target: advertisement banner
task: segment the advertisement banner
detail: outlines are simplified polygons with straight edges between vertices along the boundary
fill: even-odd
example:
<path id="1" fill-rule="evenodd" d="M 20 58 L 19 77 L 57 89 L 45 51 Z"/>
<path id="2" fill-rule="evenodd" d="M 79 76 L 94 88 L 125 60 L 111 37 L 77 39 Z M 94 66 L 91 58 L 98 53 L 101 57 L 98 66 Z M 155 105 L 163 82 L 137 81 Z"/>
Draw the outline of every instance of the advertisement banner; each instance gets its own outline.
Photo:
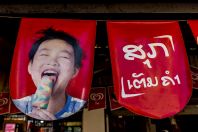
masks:
<path id="1" fill-rule="evenodd" d="M 0 92 L 0 115 L 4 114 L 8 114 L 9 112 L 9 106 L 10 100 L 9 93 L 7 92 Z"/>
<path id="2" fill-rule="evenodd" d="M 22 113 L 15 105 L 12 100 L 11 98 L 10 103 L 10 109 L 9 113 L 12 114 Z"/>
<path id="3" fill-rule="evenodd" d="M 106 108 L 106 94 L 105 87 L 100 87 L 96 88 L 97 87 L 93 88 L 92 88 L 90 92 L 88 104 L 88 110 L 92 110 L 97 109 Z"/>
<path id="4" fill-rule="evenodd" d="M 91 86 L 93 69 L 95 37 L 96 31 L 96 20 L 71 20 L 61 19 L 39 18 L 22 18 L 21 21 L 12 63 L 10 79 L 10 90 L 12 99 L 15 105 L 24 113 L 35 118 L 45 120 L 55 120 L 70 116 L 80 110 L 88 99 Z"/>
<path id="5" fill-rule="evenodd" d="M 108 89 L 108 93 L 109 99 L 110 109 L 112 110 L 116 110 L 122 108 L 122 107 L 118 102 L 114 93 L 114 88 L 111 86 L 110 86 L 106 89 Z"/>
<path id="6" fill-rule="evenodd" d="M 193 34 L 195 40 L 198 46 L 198 20 L 189 20 L 187 21 L 190 27 Z"/>
<path id="7" fill-rule="evenodd" d="M 185 48 L 179 25 L 177 21 L 108 21 L 107 26 L 109 46 L 113 73 L 114 90 L 119 103 L 126 108 L 135 113 L 152 118 L 159 119 L 171 116 L 181 111 L 185 106 L 189 100 L 192 92 L 192 80 Z"/>
<path id="8" fill-rule="evenodd" d="M 190 68 L 191 68 L 192 77 L 193 83 L 193 87 L 194 89 L 198 89 L 198 67 L 191 66 Z"/>
<path id="9" fill-rule="evenodd" d="M 190 61 L 190 65 L 192 76 L 193 83 L 193 87 L 194 89 L 198 89 L 198 53 L 193 54 L 189 55 Z M 196 44 L 198 44 L 198 20 L 188 20 L 188 23 L 193 34 L 194 38 L 195 41 L 196 39 Z"/>

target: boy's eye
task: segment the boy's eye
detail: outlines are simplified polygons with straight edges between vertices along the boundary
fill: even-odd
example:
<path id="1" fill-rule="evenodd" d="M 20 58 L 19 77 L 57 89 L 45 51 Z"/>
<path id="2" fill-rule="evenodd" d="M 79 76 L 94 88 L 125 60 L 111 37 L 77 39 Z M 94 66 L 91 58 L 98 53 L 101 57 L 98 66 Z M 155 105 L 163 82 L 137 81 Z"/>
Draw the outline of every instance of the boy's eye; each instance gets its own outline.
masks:
<path id="1" fill-rule="evenodd" d="M 48 54 L 40 54 L 40 56 L 48 56 Z"/>
<path id="2" fill-rule="evenodd" d="M 69 57 L 65 56 L 60 56 L 60 58 L 67 59 L 69 59 Z"/>

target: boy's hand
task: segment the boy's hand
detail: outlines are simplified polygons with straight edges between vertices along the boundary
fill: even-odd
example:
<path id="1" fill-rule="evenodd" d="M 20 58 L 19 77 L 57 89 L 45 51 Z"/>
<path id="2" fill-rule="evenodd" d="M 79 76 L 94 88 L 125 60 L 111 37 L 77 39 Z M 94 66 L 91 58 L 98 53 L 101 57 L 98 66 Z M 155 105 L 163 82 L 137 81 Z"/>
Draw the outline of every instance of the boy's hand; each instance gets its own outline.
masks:
<path id="1" fill-rule="evenodd" d="M 32 113 L 28 114 L 30 116 L 37 119 L 44 120 L 56 120 L 56 117 L 51 113 L 45 109 L 40 109 L 34 108 L 36 109 L 33 109 Z"/>

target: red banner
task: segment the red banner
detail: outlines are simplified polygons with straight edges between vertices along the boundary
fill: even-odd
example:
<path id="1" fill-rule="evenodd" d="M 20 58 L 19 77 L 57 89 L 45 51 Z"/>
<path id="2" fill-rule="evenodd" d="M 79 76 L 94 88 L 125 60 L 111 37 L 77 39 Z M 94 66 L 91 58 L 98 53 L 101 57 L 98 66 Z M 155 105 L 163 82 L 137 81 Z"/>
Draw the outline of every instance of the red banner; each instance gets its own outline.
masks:
<path id="1" fill-rule="evenodd" d="M 114 21 L 108 21 L 107 24 L 108 35 L 113 75 L 115 93 L 119 103 L 129 110 L 138 114 L 157 119 L 165 118 L 175 114 L 183 109 L 189 100 L 192 92 L 192 81 L 187 56 L 179 25 L 177 21 L 128 21 L 122 22 Z"/>
<path id="2" fill-rule="evenodd" d="M 188 20 L 188 23 L 190 27 L 193 34 L 194 38 L 195 39 L 197 44 L 198 44 L 198 20 Z"/>
<path id="3" fill-rule="evenodd" d="M 14 103 L 24 114 L 32 114 L 32 117 L 45 120 L 53 120 L 69 116 L 79 111 L 88 99 L 91 86 L 93 71 L 96 24 L 96 20 L 74 20 L 42 18 L 22 18 L 21 21 L 13 57 L 10 78 L 10 92 Z M 39 109 L 46 110 L 46 112 L 50 112 L 48 118 L 44 119 L 39 114 Z"/>
<path id="4" fill-rule="evenodd" d="M 112 86 L 108 87 L 108 89 L 109 103 L 110 101 L 109 105 L 110 103 L 110 109 L 112 110 L 116 110 L 122 108 L 122 107 L 118 102 L 114 93 L 114 88 Z"/>
<path id="5" fill-rule="evenodd" d="M 10 106 L 9 108 L 10 104 L 9 106 L 10 100 L 9 93 L 7 92 L 0 92 L 0 116 L 1 114 L 5 114 L 9 113 L 9 110 Z"/>
<path id="6" fill-rule="evenodd" d="M 190 65 L 191 65 L 190 69 L 191 67 L 192 76 L 193 84 L 193 88 L 198 89 L 198 54 L 193 54 L 195 55 L 191 55 L 189 56 L 190 60 Z M 188 23 L 190 27 L 193 34 L 194 38 L 195 39 L 197 44 L 198 44 L 198 20 L 188 20 Z"/>
<path id="7" fill-rule="evenodd" d="M 11 99 L 10 104 L 10 114 L 13 114 L 22 113 L 15 105 L 12 101 Z"/>
<path id="8" fill-rule="evenodd" d="M 105 87 L 101 87 L 97 88 L 92 88 L 89 96 L 88 106 L 88 110 L 92 110 L 97 109 L 106 108 L 106 94 Z"/>

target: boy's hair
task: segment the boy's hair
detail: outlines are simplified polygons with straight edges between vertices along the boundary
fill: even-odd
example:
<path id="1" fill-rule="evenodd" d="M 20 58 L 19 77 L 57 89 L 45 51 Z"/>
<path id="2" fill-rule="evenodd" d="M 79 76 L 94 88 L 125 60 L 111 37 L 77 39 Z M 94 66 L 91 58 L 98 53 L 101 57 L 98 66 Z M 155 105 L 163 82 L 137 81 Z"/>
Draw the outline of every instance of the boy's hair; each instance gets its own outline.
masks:
<path id="1" fill-rule="evenodd" d="M 80 68 L 82 64 L 81 65 L 82 55 L 83 53 L 81 47 L 79 45 L 77 40 L 72 36 L 62 31 L 57 30 L 59 31 L 52 29 L 54 28 L 47 28 L 49 29 L 42 30 L 37 33 L 42 34 L 43 34 L 43 36 L 34 42 L 31 49 L 29 53 L 29 59 L 32 63 L 33 62 L 34 56 L 38 49 L 41 43 L 47 40 L 59 39 L 64 41 L 71 45 L 74 51 L 74 56 L 75 66 L 76 68 Z"/>

